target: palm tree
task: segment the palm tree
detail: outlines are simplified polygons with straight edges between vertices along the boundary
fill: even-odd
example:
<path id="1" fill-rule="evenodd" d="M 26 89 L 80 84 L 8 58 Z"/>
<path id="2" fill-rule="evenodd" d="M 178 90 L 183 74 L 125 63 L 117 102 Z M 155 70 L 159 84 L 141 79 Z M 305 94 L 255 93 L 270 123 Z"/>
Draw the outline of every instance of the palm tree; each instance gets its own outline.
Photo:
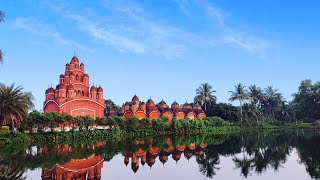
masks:
<path id="1" fill-rule="evenodd" d="M 3 22 L 4 20 L 4 16 L 5 16 L 3 12 L 1 10 L 0 12 L 0 22 Z M 4 61 L 3 60 L 3 57 L 1 49 L 0 51 L 0 62 Z"/>
<path id="2" fill-rule="evenodd" d="M 250 98 L 252 104 L 257 105 L 263 98 L 263 94 L 261 88 L 256 86 L 257 85 L 252 85 L 248 87 L 249 90 L 248 95 Z"/>
<path id="3" fill-rule="evenodd" d="M 212 90 L 212 86 L 207 83 L 203 84 L 201 84 L 197 90 L 196 88 L 196 97 L 194 99 L 195 102 L 198 102 L 204 105 L 205 112 L 207 108 L 207 104 L 211 104 L 210 105 L 216 101 L 217 97 L 214 95 L 212 94 L 216 92 L 215 90 Z"/>
<path id="4" fill-rule="evenodd" d="M 248 95 L 245 89 L 245 85 L 244 87 L 241 83 L 238 84 L 233 87 L 235 87 L 235 91 L 229 91 L 230 94 L 231 92 L 231 98 L 230 96 L 229 101 L 233 102 L 233 101 L 237 100 L 241 103 L 240 104 L 241 123 L 243 119 L 243 114 L 242 105 L 244 100 L 248 99 Z"/>
<path id="5" fill-rule="evenodd" d="M 7 86 L 1 83 L 0 84 L 0 127 L 1 127 L 5 120 L 9 119 L 12 121 L 12 125 L 14 125 L 13 123 L 13 119 L 14 117 L 17 121 L 21 121 L 24 120 L 27 116 L 29 108 L 30 109 L 34 107 L 34 105 L 32 101 L 34 99 L 32 94 L 29 92 L 23 92 L 23 88 L 21 86 L 15 87 L 13 83 L 11 86 Z"/>
<path id="6" fill-rule="evenodd" d="M 282 105 L 282 102 L 285 102 L 285 100 L 282 94 L 280 93 L 278 93 L 278 89 L 274 89 L 272 86 L 268 86 L 265 90 L 264 97 L 265 95 L 265 105 L 268 112 L 269 114 L 270 112 L 273 118 L 275 115 L 275 109 L 280 108 L 278 107 Z"/>

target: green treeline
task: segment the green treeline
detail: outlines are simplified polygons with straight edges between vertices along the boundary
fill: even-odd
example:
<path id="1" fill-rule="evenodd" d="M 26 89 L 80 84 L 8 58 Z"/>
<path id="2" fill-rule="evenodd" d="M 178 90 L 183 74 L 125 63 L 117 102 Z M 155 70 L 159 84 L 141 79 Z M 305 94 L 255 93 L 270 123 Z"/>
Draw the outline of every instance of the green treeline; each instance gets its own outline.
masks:
<path id="1" fill-rule="evenodd" d="M 149 118 L 144 118 L 139 120 L 137 117 L 132 117 L 126 120 L 124 117 L 118 116 L 110 116 L 108 119 L 100 118 L 93 119 L 89 116 L 73 117 L 69 115 L 65 114 L 59 114 L 54 112 L 48 113 L 41 113 L 37 111 L 34 111 L 28 114 L 27 120 L 22 123 L 20 127 L 22 131 L 27 131 L 34 133 L 41 131 L 45 131 L 49 132 L 54 131 L 83 131 L 95 129 L 111 130 L 113 133 L 118 134 L 124 133 L 131 134 L 143 134 L 147 135 L 175 133 L 181 134 L 205 132 L 209 132 L 218 127 L 228 129 L 237 128 L 226 121 L 219 117 L 210 117 L 202 119 L 198 119 L 198 118 L 191 120 L 187 118 L 178 120 L 174 119 L 170 122 L 167 118 L 163 117 L 158 118 L 151 121 Z"/>
<path id="2" fill-rule="evenodd" d="M 147 118 L 139 120 L 132 116 L 127 122 L 124 118 L 115 116 L 109 117 L 107 120 L 100 118 L 94 120 L 87 116 L 81 117 L 73 117 L 64 114 L 50 113 L 40 113 L 36 111 L 29 113 L 28 111 L 33 108 L 33 97 L 31 92 L 24 92 L 22 87 L 13 85 L 7 86 L 0 83 L 0 124 L 4 123 L 10 125 L 13 129 L 28 130 L 48 128 L 52 130 L 58 126 L 63 129 L 77 125 L 80 130 L 85 129 L 89 129 L 93 126 L 107 126 L 110 128 L 116 128 L 130 132 L 134 132 L 143 129 L 143 131 L 154 130 L 158 132 L 162 131 L 181 132 L 203 131 L 221 125 L 239 125 L 245 127 L 250 126 L 285 125 L 289 123 L 307 122 L 312 123 L 320 118 L 320 82 L 312 83 L 310 79 L 301 82 L 297 92 L 293 94 L 293 100 L 289 103 L 278 90 L 270 86 L 266 88 L 262 88 L 255 85 L 247 87 L 241 84 L 234 85 L 234 90 L 230 92 L 229 102 L 239 102 L 240 106 L 224 103 L 217 103 L 217 97 L 213 94 L 216 92 L 209 83 L 202 84 L 196 91 L 194 101 L 191 105 L 200 104 L 208 117 L 203 120 L 198 119 L 192 120 L 187 119 L 179 120 L 174 119 L 168 124 L 168 120 L 162 117 L 151 121 Z M 110 100 L 106 100 L 106 115 L 111 109 L 117 113 L 121 108 Z M 319 124 L 316 121 L 315 125 Z"/>
<path id="3" fill-rule="evenodd" d="M 195 98 L 195 102 L 201 103 L 202 107 L 206 107 L 205 113 L 209 116 L 217 116 L 233 123 L 239 123 L 249 125 L 256 125 L 268 123 L 268 124 L 279 125 L 289 123 L 305 122 L 312 123 L 319 119 L 320 119 L 320 82 L 312 83 L 312 80 L 305 80 L 301 82 L 297 92 L 292 95 L 292 101 L 287 101 L 279 90 L 269 86 L 265 88 L 262 88 L 256 85 L 250 85 L 248 88 L 240 83 L 234 86 L 234 90 L 229 92 L 230 94 L 229 102 L 238 102 L 240 106 L 236 106 L 226 103 L 216 103 L 217 99 L 212 94 L 215 92 L 209 84 L 203 84 L 197 89 L 197 93 L 200 91 L 203 95 L 202 100 L 198 94 Z"/>

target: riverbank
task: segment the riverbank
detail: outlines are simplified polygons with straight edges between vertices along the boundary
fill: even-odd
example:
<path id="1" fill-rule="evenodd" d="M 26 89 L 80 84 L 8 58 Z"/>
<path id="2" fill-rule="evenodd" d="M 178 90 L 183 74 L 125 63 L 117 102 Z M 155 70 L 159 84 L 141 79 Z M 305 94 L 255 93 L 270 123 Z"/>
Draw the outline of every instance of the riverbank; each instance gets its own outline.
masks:
<path id="1" fill-rule="evenodd" d="M 238 133 L 242 133 L 248 131 L 266 131 L 292 129 L 313 129 L 318 127 L 311 126 L 311 124 L 288 124 L 280 126 L 279 125 L 261 124 L 263 125 L 251 127 L 250 126 L 234 125 L 230 125 L 214 127 L 207 127 L 199 129 L 186 129 L 182 128 L 175 131 L 173 131 L 166 129 L 159 130 L 152 127 L 137 127 L 133 129 L 127 130 L 122 130 L 118 127 L 107 129 L 102 130 L 96 129 L 73 130 L 66 132 L 52 132 L 26 133 L 20 133 L 16 134 L 10 133 L 0 135 L 0 147 L 4 148 L 7 146 L 21 144 L 49 144 L 70 143 L 74 142 L 83 143 L 90 143 L 99 142 L 102 140 L 107 141 L 119 141 L 125 139 L 138 139 L 152 137 L 156 137 L 170 135 L 197 135 L 201 134 L 212 135 L 228 135 Z"/>

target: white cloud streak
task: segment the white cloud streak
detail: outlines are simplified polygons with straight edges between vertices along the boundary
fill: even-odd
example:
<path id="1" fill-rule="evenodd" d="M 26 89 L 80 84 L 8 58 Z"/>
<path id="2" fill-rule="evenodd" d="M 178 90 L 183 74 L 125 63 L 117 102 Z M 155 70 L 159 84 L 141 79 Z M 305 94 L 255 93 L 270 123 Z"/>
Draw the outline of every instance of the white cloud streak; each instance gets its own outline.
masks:
<path id="1" fill-rule="evenodd" d="M 55 13 L 60 14 L 66 19 L 71 21 L 76 24 L 78 29 L 96 40 L 114 48 L 120 52 L 139 54 L 151 54 L 162 57 L 165 59 L 183 59 L 192 48 L 210 47 L 213 48 L 217 46 L 224 45 L 239 49 L 259 58 L 260 59 L 266 59 L 272 46 L 270 42 L 264 39 L 259 38 L 253 35 L 252 32 L 241 32 L 236 28 L 228 25 L 226 16 L 227 12 L 220 8 L 205 0 L 173 0 L 181 11 L 187 16 L 190 21 L 195 21 L 202 16 L 197 15 L 197 18 L 193 18 L 191 12 L 197 8 L 197 13 L 202 13 L 203 18 L 210 19 L 215 29 L 208 27 L 200 32 L 188 29 L 188 27 L 181 28 L 174 24 L 166 24 L 162 17 L 154 17 L 152 12 L 147 12 L 147 9 L 133 2 L 119 1 L 110 1 L 106 0 L 101 2 L 105 11 L 94 12 L 92 13 L 85 12 L 79 13 L 71 10 L 79 8 L 71 8 L 64 4 L 60 6 L 56 4 L 53 7 L 49 2 L 49 6 Z M 50 32 L 52 33 L 43 32 L 30 26 L 20 22 L 19 26 L 29 31 L 51 37 L 64 44 L 75 44 L 77 43 L 65 39 L 58 33 Z M 96 14 L 100 12 L 105 12 L 102 14 Z"/>
<path id="2" fill-rule="evenodd" d="M 16 29 L 24 30 L 32 33 L 36 35 L 44 37 L 48 37 L 61 44 L 78 48 L 79 49 L 86 50 L 88 49 L 77 42 L 68 39 L 62 36 L 60 33 L 53 30 L 48 26 L 39 21 L 36 20 L 30 17 L 19 17 L 21 18 L 17 18 L 11 23 L 11 27 L 12 27 Z"/>
<path id="3" fill-rule="evenodd" d="M 102 20 L 93 22 L 89 19 L 83 16 L 76 14 L 67 14 L 65 17 L 75 21 L 79 28 L 95 38 L 102 41 L 107 44 L 112 46 L 122 52 L 130 52 L 140 54 L 145 54 L 149 53 L 169 59 L 181 59 L 187 50 L 187 45 L 194 41 L 197 37 L 194 35 L 178 28 L 154 22 L 154 20 L 147 17 L 146 13 L 142 8 L 135 6 L 120 6 L 118 7 L 113 7 L 114 13 L 117 15 L 109 18 L 105 24 Z"/>
<path id="4" fill-rule="evenodd" d="M 227 25 L 224 11 L 217 7 L 205 1 L 201 1 L 201 4 L 199 1 L 198 3 L 201 7 L 205 9 L 207 15 L 212 18 L 214 23 L 218 26 L 222 32 L 222 36 L 221 39 L 222 43 L 229 45 L 233 47 L 237 47 L 242 49 L 256 56 L 261 59 L 266 59 L 268 54 L 268 52 L 271 48 L 271 43 L 265 40 L 242 33 L 231 27 Z M 213 44 L 216 44 L 216 40 L 215 43 Z"/>

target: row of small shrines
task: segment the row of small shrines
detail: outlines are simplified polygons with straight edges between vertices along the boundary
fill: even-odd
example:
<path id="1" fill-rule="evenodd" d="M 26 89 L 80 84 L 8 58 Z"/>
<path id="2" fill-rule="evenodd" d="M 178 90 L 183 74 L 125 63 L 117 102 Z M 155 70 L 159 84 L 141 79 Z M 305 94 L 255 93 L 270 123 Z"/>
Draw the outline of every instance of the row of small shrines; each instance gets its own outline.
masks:
<path id="1" fill-rule="evenodd" d="M 202 155 L 207 145 L 205 142 L 197 146 L 196 144 L 192 143 L 187 146 L 185 145 L 179 145 L 176 147 L 174 147 L 170 138 L 166 139 L 166 144 L 169 146 L 165 149 L 161 149 L 150 145 L 149 150 L 144 150 L 140 148 L 134 152 L 127 152 L 123 154 L 124 158 L 124 163 L 127 167 L 131 159 L 131 168 L 134 173 L 138 171 L 140 162 L 143 165 L 147 164 L 150 168 L 155 164 L 157 157 L 163 165 L 169 160 L 169 156 L 171 155 L 173 160 L 178 162 L 183 154 L 185 158 L 189 159 L 193 156 L 198 155 Z M 43 180 L 62 179 L 85 179 L 85 177 L 96 179 L 100 179 L 104 160 L 103 156 L 95 155 L 94 154 L 85 159 L 73 159 L 68 162 L 64 164 L 58 164 L 54 167 L 49 169 L 44 168 L 41 175 Z M 58 154 L 59 155 L 72 152 L 72 147 L 66 144 L 62 146 L 58 145 L 57 144 Z M 92 146 L 93 148 L 102 147 L 106 145 L 105 143 L 101 143 Z M 42 153 L 46 153 L 50 150 L 46 147 L 42 147 Z M 136 141 L 136 144 L 144 145 L 144 141 Z"/>
<path id="2" fill-rule="evenodd" d="M 176 101 L 171 104 L 171 107 L 168 106 L 165 101 L 162 100 L 157 106 L 151 98 L 145 103 L 146 102 L 140 102 L 138 97 L 135 95 L 132 99 L 132 101 L 124 104 L 121 110 L 118 114 L 115 111 L 111 110 L 108 112 L 107 116 L 116 115 L 122 116 L 127 119 L 134 116 L 138 118 L 139 119 L 148 118 L 151 120 L 156 119 L 162 116 L 167 117 L 170 121 L 174 118 L 179 119 L 183 119 L 188 117 L 190 119 L 200 118 L 201 119 L 206 117 L 205 113 L 202 109 L 201 105 L 197 104 L 195 104 L 193 108 L 192 106 L 186 102 L 181 108 L 180 106 Z"/>

